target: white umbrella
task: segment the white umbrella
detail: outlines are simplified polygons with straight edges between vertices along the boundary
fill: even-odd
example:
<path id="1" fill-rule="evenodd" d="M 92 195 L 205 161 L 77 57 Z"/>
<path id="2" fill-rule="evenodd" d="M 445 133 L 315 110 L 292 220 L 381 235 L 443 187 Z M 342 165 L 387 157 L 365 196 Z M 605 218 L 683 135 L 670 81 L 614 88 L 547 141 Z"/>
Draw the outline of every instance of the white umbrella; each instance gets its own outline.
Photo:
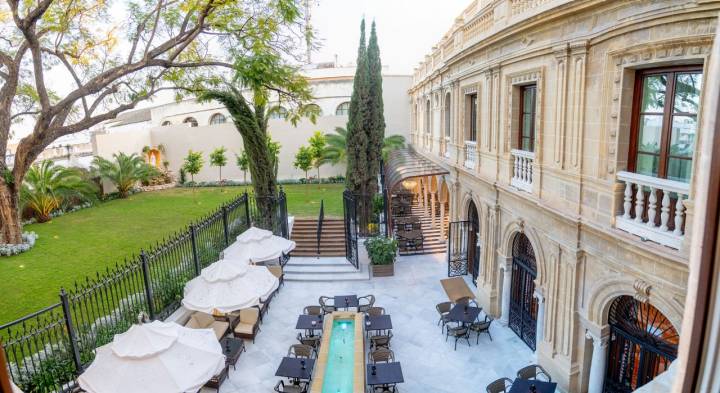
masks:
<path id="1" fill-rule="evenodd" d="M 90 393 L 173 393 L 196 392 L 209 380 L 223 369 L 226 360 L 221 347 L 212 329 L 192 329 L 183 327 L 177 324 L 155 321 L 147 324 L 134 325 L 125 333 L 116 335 L 111 343 L 97 348 L 95 360 L 90 366 L 78 379 L 81 388 Z"/>
<path id="2" fill-rule="evenodd" d="M 297 246 L 295 242 L 279 236 L 275 236 L 272 232 L 254 227 L 253 227 L 240 234 L 235 242 L 223 251 L 223 258 L 235 260 L 248 260 L 252 262 L 261 262 L 276 259 L 292 251 Z"/>
<path id="3" fill-rule="evenodd" d="M 201 275 L 188 282 L 185 287 L 182 303 L 185 308 L 211 314 L 215 312 L 227 313 L 242 309 L 259 305 L 261 299 L 265 299 L 277 289 L 279 281 L 265 266 L 255 266 L 228 260 L 221 260 L 202 270 Z"/>

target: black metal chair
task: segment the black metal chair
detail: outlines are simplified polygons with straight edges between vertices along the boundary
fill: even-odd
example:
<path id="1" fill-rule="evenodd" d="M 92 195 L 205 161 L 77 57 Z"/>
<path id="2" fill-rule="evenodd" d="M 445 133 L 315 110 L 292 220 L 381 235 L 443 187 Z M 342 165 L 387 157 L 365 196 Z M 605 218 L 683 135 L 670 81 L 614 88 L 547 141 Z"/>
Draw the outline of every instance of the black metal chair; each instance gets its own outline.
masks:
<path id="1" fill-rule="evenodd" d="M 539 376 L 543 376 L 547 382 L 553 382 L 548 372 L 543 368 L 540 365 L 534 364 L 522 368 L 522 369 L 518 370 L 517 375 L 518 378 L 529 380 L 542 380 L 537 378 Z"/>
<path id="2" fill-rule="evenodd" d="M 300 344 L 312 347 L 314 351 L 316 356 L 317 356 L 318 351 L 321 341 L 322 337 L 318 335 L 319 336 L 304 336 L 300 333 L 298 333 L 297 338 L 297 339 L 300 343 Z"/>
<path id="3" fill-rule="evenodd" d="M 369 363 L 385 363 L 394 362 L 395 360 L 393 351 L 386 348 L 381 348 L 374 351 L 370 352 L 369 357 Z"/>
<path id="4" fill-rule="evenodd" d="M 384 315 L 385 313 L 385 309 L 382 307 L 371 307 L 367 310 L 367 314 L 370 316 L 377 316 Z"/>
<path id="5" fill-rule="evenodd" d="M 512 385 L 513 381 L 508 378 L 503 377 L 496 380 L 487 385 L 486 390 L 487 393 L 504 393 L 508 392 Z"/>
<path id="6" fill-rule="evenodd" d="M 465 339 L 470 347 L 471 345 L 469 339 L 469 331 L 468 327 L 464 326 L 459 326 L 457 327 L 449 327 L 446 332 L 446 342 L 449 336 L 455 337 L 454 349 L 457 350 L 457 343 L 459 339 Z"/>
<path id="7" fill-rule="evenodd" d="M 367 295 L 358 298 L 358 305 L 359 303 L 358 311 L 361 312 L 368 312 L 368 310 L 372 308 L 375 302 L 375 296 L 373 295 Z"/>
<path id="8" fill-rule="evenodd" d="M 370 337 L 371 345 L 371 350 L 376 350 L 381 348 L 390 349 L 390 342 L 393 336 L 392 332 L 390 330 L 387 335 L 376 335 Z"/>
<path id="9" fill-rule="evenodd" d="M 318 306 L 312 305 L 310 306 L 305 306 L 303 310 L 303 314 L 308 315 L 314 315 L 318 316 L 323 314 L 323 310 L 321 306 Z"/>
<path id="10" fill-rule="evenodd" d="M 309 385 L 305 382 L 299 382 L 296 384 L 286 384 L 281 379 L 274 388 L 274 391 L 280 393 L 306 393 Z"/>
<path id="11" fill-rule="evenodd" d="M 436 309 L 440 316 L 437 325 L 442 324 L 441 328 L 443 333 L 447 323 L 449 322 L 448 316 L 450 311 L 452 307 L 452 302 L 443 302 L 436 305 Z"/>
<path id="12" fill-rule="evenodd" d="M 492 342 L 492 337 L 489 330 L 490 326 L 493 320 L 492 318 L 486 316 L 485 320 L 482 322 L 475 322 L 469 325 L 469 329 L 477 334 L 476 344 L 479 344 L 479 338 L 480 334 L 485 333 L 489 336 Z"/>
<path id="13" fill-rule="evenodd" d="M 311 359 L 315 351 L 313 347 L 309 345 L 301 344 L 293 344 L 289 347 L 287 355 L 289 357 L 304 358 Z"/>
<path id="14" fill-rule="evenodd" d="M 334 299 L 330 297 L 324 296 L 320 296 L 319 301 L 319 303 L 323 313 L 326 314 L 331 313 L 337 310 L 337 309 L 334 305 L 328 304 L 328 301 L 334 301 Z"/>

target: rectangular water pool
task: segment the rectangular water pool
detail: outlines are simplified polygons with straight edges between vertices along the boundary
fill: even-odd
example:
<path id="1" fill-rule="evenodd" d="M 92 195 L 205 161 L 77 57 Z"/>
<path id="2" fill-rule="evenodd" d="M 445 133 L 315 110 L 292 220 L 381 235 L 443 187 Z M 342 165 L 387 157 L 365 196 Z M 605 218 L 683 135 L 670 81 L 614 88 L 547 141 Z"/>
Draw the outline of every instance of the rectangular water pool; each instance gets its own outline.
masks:
<path id="1" fill-rule="evenodd" d="M 355 347 L 355 320 L 334 320 L 330 339 L 329 354 L 325 371 L 323 385 L 322 393 L 351 393 L 353 390 L 353 380 L 355 365 L 354 355 Z"/>

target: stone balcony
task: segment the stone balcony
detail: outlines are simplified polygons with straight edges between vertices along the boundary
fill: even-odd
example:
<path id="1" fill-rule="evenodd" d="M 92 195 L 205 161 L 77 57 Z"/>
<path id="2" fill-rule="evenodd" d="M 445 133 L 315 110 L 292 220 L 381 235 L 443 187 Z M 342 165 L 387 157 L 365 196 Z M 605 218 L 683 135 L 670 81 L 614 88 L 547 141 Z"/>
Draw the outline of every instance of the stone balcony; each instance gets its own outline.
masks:
<path id="1" fill-rule="evenodd" d="M 618 172 L 617 179 L 624 184 L 624 195 L 615 224 L 617 228 L 651 241 L 676 249 L 680 249 L 684 237 L 685 219 L 685 209 L 684 202 L 689 196 L 689 184 L 682 182 L 664 179 L 628 172 Z"/>
<path id="2" fill-rule="evenodd" d="M 475 141 L 465 141 L 465 157 L 464 166 L 469 169 L 475 169 L 476 165 L 477 157 L 477 145 Z"/>
<path id="3" fill-rule="evenodd" d="M 511 150 L 513 172 L 510 185 L 521 190 L 532 193 L 533 189 L 533 163 L 535 159 L 535 153 L 516 149 Z"/>

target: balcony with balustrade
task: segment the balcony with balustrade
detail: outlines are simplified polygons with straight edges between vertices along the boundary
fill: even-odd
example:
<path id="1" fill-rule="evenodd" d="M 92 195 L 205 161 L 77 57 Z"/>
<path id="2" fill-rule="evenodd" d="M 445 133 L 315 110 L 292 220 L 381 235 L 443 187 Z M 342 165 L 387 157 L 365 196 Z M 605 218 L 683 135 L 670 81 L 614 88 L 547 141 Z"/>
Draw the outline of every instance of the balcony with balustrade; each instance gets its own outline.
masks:
<path id="1" fill-rule="evenodd" d="M 622 201 L 622 206 L 616 218 L 615 227 L 645 239 L 676 249 L 680 249 L 684 238 L 685 224 L 686 215 L 684 202 L 689 196 L 689 183 L 675 181 L 627 172 L 618 172 L 617 179 L 624 184 L 624 191 Z"/>
<path id="2" fill-rule="evenodd" d="M 464 164 L 465 168 L 470 169 L 475 169 L 477 160 L 477 146 L 475 141 L 465 141 L 465 157 Z"/>
<path id="3" fill-rule="evenodd" d="M 521 190 L 532 193 L 533 189 L 533 163 L 535 159 L 535 153 L 533 152 L 516 149 L 511 150 L 513 173 L 512 171 L 511 186 L 512 186 Z"/>

